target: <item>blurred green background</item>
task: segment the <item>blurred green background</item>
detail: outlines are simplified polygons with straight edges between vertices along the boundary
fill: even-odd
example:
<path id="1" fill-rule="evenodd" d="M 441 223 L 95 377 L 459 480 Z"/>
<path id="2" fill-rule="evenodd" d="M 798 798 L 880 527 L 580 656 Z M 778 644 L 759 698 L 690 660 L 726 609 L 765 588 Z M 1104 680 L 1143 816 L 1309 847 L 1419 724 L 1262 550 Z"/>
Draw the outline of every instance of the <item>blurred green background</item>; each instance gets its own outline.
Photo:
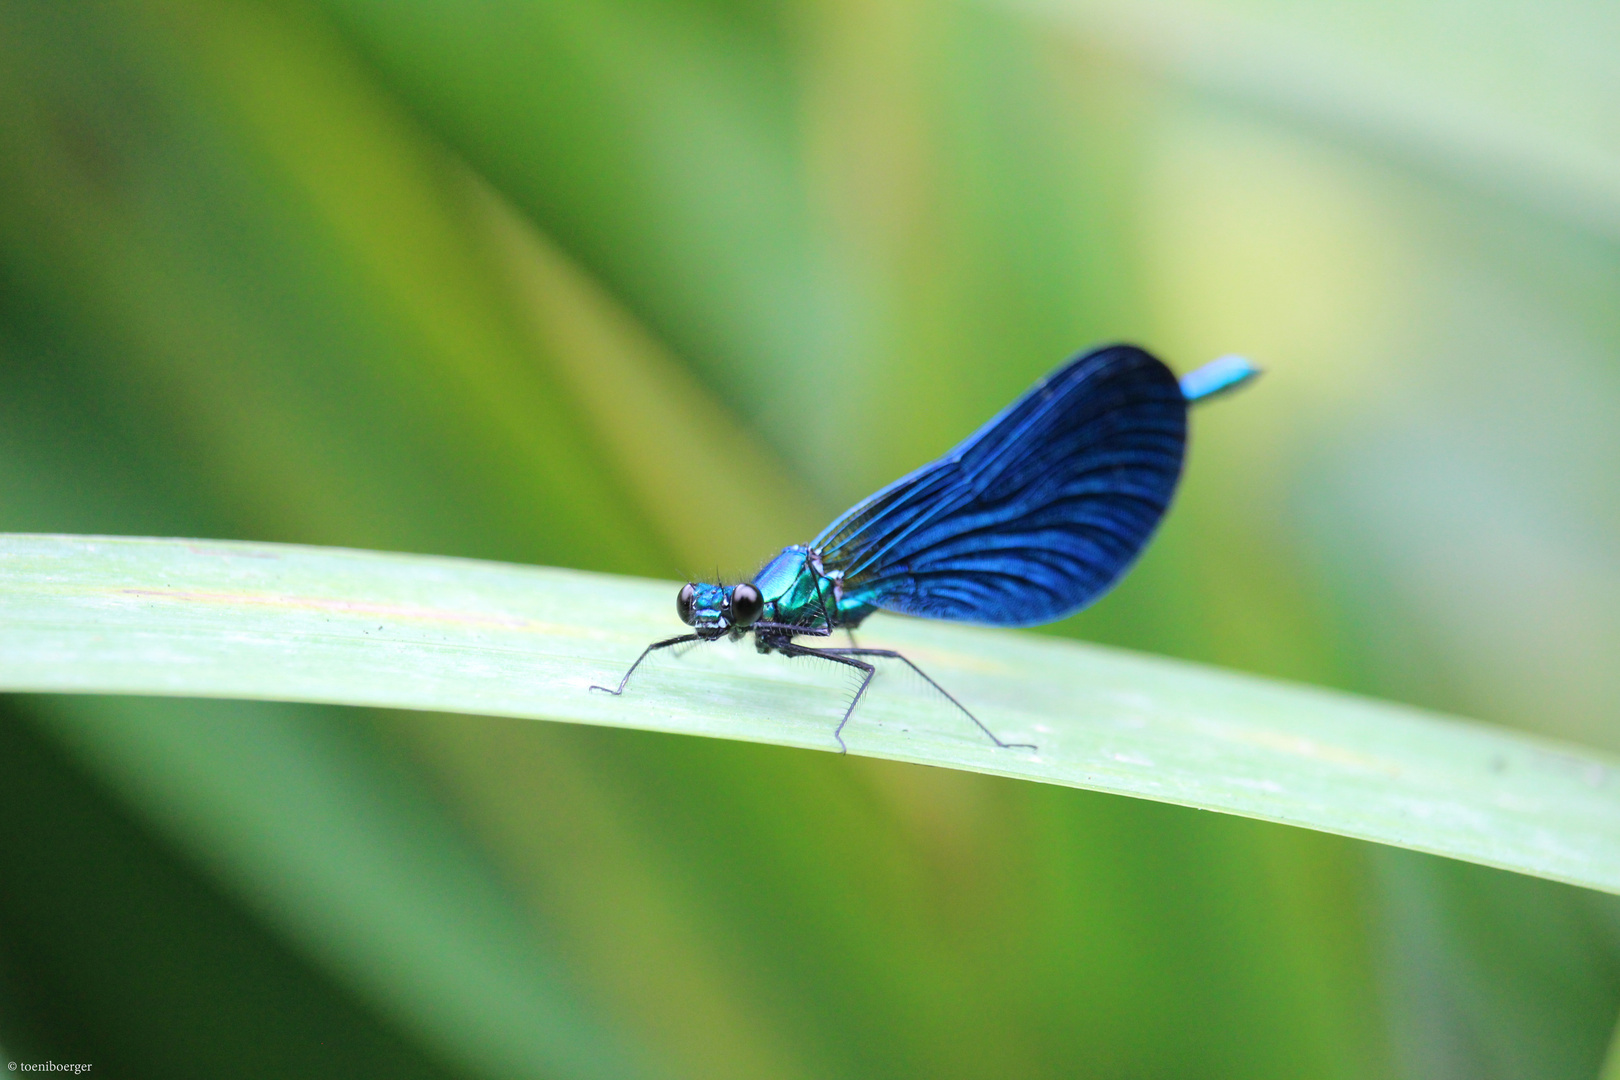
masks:
<path id="1" fill-rule="evenodd" d="M 1117 338 L 1148 344 L 1182 371 L 1225 351 L 1256 356 L 1270 373 L 1254 390 L 1198 413 L 1183 492 L 1148 555 L 1112 597 L 1050 631 L 1366 692 L 1620 751 L 1620 303 L 1620 9 L 1585 2 L 1285 4 L 1274 0 L 598 0 L 0 1 L 0 529 L 231 537 L 457 554 L 665 577 L 744 573 L 876 486 L 938 454 L 1078 347 Z M 11 1059 L 89 1062 L 111 1076 L 1597 1078 L 1620 1004 L 1620 904 L 1573 888 L 1236 818 L 993 778 L 757 746 L 506 720 L 225 702 L 13 697 L 0 705 L 0 1046 Z"/>

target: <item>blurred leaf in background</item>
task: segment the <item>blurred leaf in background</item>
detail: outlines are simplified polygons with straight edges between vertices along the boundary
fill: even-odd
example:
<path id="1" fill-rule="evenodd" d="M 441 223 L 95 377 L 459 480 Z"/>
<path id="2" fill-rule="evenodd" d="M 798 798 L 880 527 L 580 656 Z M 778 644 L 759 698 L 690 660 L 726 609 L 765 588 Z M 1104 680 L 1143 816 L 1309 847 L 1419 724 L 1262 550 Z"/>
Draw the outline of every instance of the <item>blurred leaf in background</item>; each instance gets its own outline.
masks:
<path id="1" fill-rule="evenodd" d="M 244 537 L 448 553 L 664 576 L 740 574 L 863 494 L 942 450 L 1079 346 L 1139 339 L 1183 369 L 1224 351 L 1258 356 L 1272 372 L 1257 391 L 1199 415 L 1184 490 L 1159 539 L 1121 590 L 1055 631 L 1374 693 L 1617 749 L 1620 488 L 1611 418 L 1620 404 L 1620 171 L 1613 13 L 1587 6 L 1127 4 L 1085 0 L 842 3 L 132 0 L 78 5 L 3 0 L 0 40 L 0 529 Z M 1592 1077 L 1600 1069 L 1620 997 L 1620 912 L 1608 897 L 1314 834 L 1093 794 L 788 750 L 501 720 L 204 702 L 14 699 L 4 704 L 5 880 L 0 889 L 0 1041 L 19 1058 L 78 1055 L 117 1075 L 811 1076 Z"/>

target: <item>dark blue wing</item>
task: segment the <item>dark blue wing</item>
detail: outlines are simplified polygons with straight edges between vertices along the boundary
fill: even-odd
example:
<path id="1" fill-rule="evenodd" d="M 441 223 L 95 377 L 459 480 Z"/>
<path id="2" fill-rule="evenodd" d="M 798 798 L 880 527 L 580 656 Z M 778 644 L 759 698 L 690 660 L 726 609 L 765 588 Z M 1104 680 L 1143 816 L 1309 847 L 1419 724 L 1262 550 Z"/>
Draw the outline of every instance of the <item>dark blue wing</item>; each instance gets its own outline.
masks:
<path id="1" fill-rule="evenodd" d="M 1107 591 L 1141 551 L 1171 499 L 1181 469 L 1186 432 L 1186 401 L 1174 375 L 1157 359 L 1136 347 L 1116 345 L 1083 354 L 1051 374 L 945 456 L 884 488 L 840 516 L 812 544 L 827 571 L 843 571 L 843 600 L 914 615 L 1000 625 L 1037 625 L 1069 615 Z"/>

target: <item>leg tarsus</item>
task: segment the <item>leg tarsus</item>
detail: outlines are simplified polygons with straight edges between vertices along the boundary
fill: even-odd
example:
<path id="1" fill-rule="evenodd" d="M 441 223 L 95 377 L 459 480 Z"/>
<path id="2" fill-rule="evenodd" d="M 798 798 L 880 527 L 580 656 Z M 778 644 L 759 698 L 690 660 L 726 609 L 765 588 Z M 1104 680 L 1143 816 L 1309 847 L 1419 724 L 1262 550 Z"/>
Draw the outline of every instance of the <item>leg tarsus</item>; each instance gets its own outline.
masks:
<path id="1" fill-rule="evenodd" d="M 897 659 L 905 663 L 968 718 L 999 748 L 1016 748 L 1039 749 L 1035 744 L 1004 742 L 959 701 L 908 658 L 895 650 L 863 648 L 830 648 L 816 651 L 821 655 L 876 656 Z"/>
<path id="2" fill-rule="evenodd" d="M 839 654 L 839 650 L 819 650 L 790 643 L 778 649 L 785 656 L 815 656 L 854 667 L 862 672 L 862 681 L 834 732 L 834 736 L 839 745 L 841 754 L 847 754 L 847 746 L 842 738 L 841 733 L 848 722 L 875 674 L 875 667 L 869 663 Z"/>
<path id="3" fill-rule="evenodd" d="M 593 684 L 589 689 L 608 693 L 617 696 L 622 694 L 630 678 L 648 655 L 655 651 L 675 645 L 699 640 L 700 636 L 696 634 L 685 634 L 653 643 L 646 647 L 625 673 L 616 689 Z"/>

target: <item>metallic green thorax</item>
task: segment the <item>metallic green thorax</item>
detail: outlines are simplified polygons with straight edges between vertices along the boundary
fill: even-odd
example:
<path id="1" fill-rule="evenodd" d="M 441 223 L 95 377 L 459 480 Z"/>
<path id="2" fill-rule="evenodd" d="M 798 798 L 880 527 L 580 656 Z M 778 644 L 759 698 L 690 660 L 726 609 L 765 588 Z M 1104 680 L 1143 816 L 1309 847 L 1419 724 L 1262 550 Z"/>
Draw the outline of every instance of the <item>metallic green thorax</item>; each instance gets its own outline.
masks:
<path id="1" fill-rule="evenodd" d="M 876 608 L 859 597 L 845 595 L 839 572 L 826 570 L 817 552 L 803 545 L 794 545 L 786 548 L 755 575 L 752 582 L 765 600 L 764 622 L 830 629 L 853 628 Z"/>

